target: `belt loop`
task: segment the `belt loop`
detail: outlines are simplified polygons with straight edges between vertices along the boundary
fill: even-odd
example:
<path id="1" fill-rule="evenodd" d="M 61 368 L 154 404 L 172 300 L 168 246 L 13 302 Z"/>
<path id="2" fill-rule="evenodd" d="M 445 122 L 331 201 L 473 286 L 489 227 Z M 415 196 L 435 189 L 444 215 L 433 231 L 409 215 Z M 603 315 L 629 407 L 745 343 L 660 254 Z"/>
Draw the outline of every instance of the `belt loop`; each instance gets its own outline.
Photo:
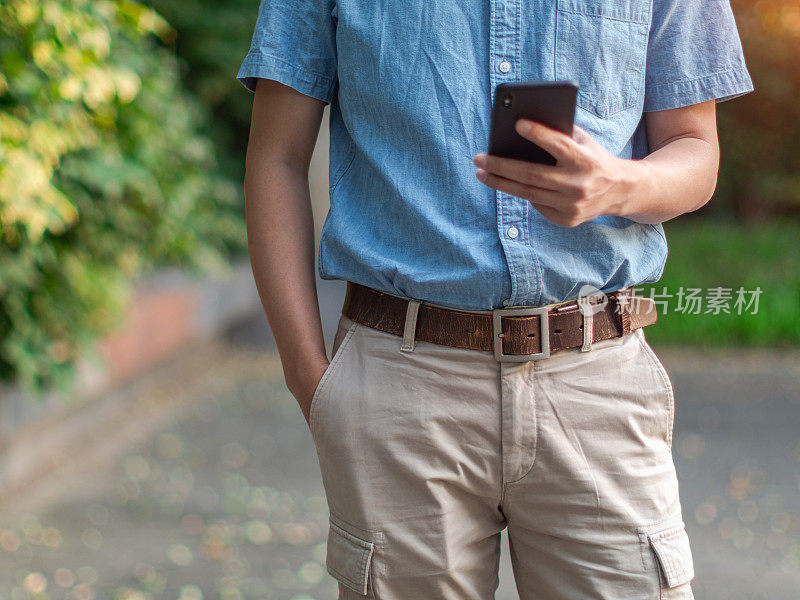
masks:
<path id="1" fill-rule="evenodd" d="M 414 300 L 409 300 L 408 302 L 404 326 L 403 343 L 401 347 L 401 351 L 406 352 L 413 352 L 414 348 L 417 318 L 420 301 Z"/>
<path id="2" fill-rule="evenodd" d="M 581 347 L 581 352 L 589 352 L 592 348 L 594 331 L 593 333 L 594 315 L 589 297 L 584 296 L 578 298 L 578 305 L 583 318 L 583 343 Z"/>

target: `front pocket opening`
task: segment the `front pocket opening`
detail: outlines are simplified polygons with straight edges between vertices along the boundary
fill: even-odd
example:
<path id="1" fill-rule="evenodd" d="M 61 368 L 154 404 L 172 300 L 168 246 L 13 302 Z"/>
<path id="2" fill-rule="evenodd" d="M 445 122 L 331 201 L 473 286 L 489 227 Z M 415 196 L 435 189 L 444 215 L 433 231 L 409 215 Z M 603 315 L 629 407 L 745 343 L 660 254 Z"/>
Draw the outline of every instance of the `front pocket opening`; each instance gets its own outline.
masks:
<path id="1" fill-rule="evenodd" d="M 326 569 L 338 581 L 350 589 L 363 596 L 368 596 L 369 575 L 374 551 L 374 543 L 362 539 L 346 531 L 331 521 L 327 545 Z"/>
<path id="2" fill-rule="evenodd" d="M 675 407 L 674 388 L 670 378 L 663 364 L 658 356 L 649 344 L 646 338 L 643 328 L 636 330 L 643 349 L 651 365 L 656 371 L 665 387 L 668 415 L 666 442 L 669 448 L 672 449 L 675 412 Z"/>
<path id="3" fill-rule="evenodd" d="M 330 385 L 328 381 L 341 360 L 344 352 L 352 338 L 359 324 L 355 322 L 351 322 L 345 332 L 341 342 L 338 346 L 338 348 L 334 340 L 333 350 L 333 354 L 328 366 L 319 381 L 312 397 L 309 409 L 309 428 L 313 436 L 315 430 L 316 413 L 318 412 L 318 406 L 321 397 L 326 388 Z M 343 322 L 340 318 L 340 325 L 337 331 L 337 337 L 341 334 Z"/>
<path id="4" fill-rule="evenodd" d="M 648 534 L 648 540 L 653 551 L 667 588 L 674 588 L 689 582 L 694 578 L 693 561 L 688 536 L 685 530 L 685 526 L 682 522 L 668 528 Z"/>

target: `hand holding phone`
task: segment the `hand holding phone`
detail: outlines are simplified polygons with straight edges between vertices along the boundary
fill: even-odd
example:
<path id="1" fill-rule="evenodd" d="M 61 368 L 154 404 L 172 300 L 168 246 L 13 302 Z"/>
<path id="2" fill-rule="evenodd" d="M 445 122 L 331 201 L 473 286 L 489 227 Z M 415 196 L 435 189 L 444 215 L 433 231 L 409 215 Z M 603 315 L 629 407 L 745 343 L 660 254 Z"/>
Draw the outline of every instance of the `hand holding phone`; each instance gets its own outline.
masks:
<path id="1" fill-rule="evenodd" d="M 478 154 L 473 159 L 477 179 L 490 188 L 527 201 L 544 217 L 557 225 L 575 227 L 602 215 L 623 216 L 636 213 L 630 209 L 633 188 L 641 181 L 642 173 L 636 162 L 614 156 L 586 131 L 574 123 L 577 84 L 566 82 L 534 82 L 498 85 L 492 116 L 489 153 Z"/>
<path id="2" fill-rule="evenodd" d="M 522 137 L 516 132 L 515 123 L 520 118 L 531 119 L 572 137 L 578 85 L 575 81 L 535 81 L 525 82 L 502 83 L 497 86 L 491 117 L 488 154 L 506 158 L 512 158 L 537 163 L 555 165 L 556 161 L 553 156 L 532 142 Z"/>

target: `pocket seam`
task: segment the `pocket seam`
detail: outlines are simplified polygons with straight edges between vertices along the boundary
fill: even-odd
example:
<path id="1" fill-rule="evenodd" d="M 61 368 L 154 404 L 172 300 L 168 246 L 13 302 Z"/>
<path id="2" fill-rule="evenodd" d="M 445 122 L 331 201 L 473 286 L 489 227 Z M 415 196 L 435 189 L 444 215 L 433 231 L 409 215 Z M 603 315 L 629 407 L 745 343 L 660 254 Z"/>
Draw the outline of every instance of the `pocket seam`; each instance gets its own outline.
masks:
<path id="1" fill-rule="evenodd" d="M 574 8 L 562 8 L 560 7 L 556 9 L 563 13 L 586 16 L 605 19 L 630 24 L 635 24 L 646 25 L 648 20 L 641 19 L 637 19 L 630 17 L 627 18 L 614 16 L 597 12 L 593 12 L 588 10 L 584 11 Z"/>
<path id="2" fill-rule="evenodd" d="M 646 551 L 651 554 L 658 573 L 661 598 L 667 598 L 664 594 L 666 590 L 674 590 L 690 583 L 695 577 L 688 537 L 682 516 L 677 516 L 652 526 L 640 528 L 640 532 L 643 533 L 646 546 Z M 663 540 L 677 540 L 679 539 L 685 544 L 688 555 L 682 554 L 683 547 L 662 546 Z"/>
<path id="3" fill-rule="evenodd" d="M 658 532 L 682 525 L 685 527 L 682 514 L 677 513 L 669 517 L 637 526 L 636 531 L 640 539 L 641 556 L 643 568 L 648 569 L 647 554 L 653 555 L 650 546 L 649 536 L 651 532 Z"/>
<path id="4" fill-rule="evenodd" d="M 383 531 L 374 529 L 367 529 L 357 526 L 331 511 L 329 514 L 329 522 L 333 523 L 339 528 L 349 532 L 353 531 L 362 536 L 372 538 L 367 541 L 372 541 L 376 547 L 382 547 L 385 541 Z"/>
<path id="5" fill-rule="evenodd" d="M 342 356 L 349 345 L 352 338 L 358 326 L 358 322 L 352 322 L 349 327 L 336 353 L 332 358 L 327 368 L 319 381 L 312 398 L 309 408 L 309 429 L 313 437 L 314 436 L 317 408 L 322 394 L 327 388 L 332 374 L 341 361 Z"/>
<path id="6" fill-rule="evenodd" d="M 570 15 L 595 19 L 603 19 L 629 25 L 648 26 L 649 14 L 638 18 L 629 17 L 623 18 L 588 10 L 583 11 L 572 5 L 563 6 L 566 2 L 559 0 L 556 10 L 556 30 L 554 46 L 555 50 L 555 73 L 557 79 L 572 78 L 562 73 L 559 64 L 560 49 L 562 42 L 559 24 L 559 16 L 568 19 Z M 615 106 L 607 111 L 592 105 L 595 103 L 592 96 L 582 89 L 578 90 L 577 106 L 581 109 L 600 119 L 606 119 L 633 108 L 640 96 L 643 77 L 643 72 L 637 85 L 632 91 L 628 100 L 622 100 L 619 106 Z M 642 51 L 642 61 L 646 62 L 646 46 Z M 643 70 L 645 65 L 641 64 Z"/>
<path id="7" fill-rule="evenodd" d="M 326 570 L 339 581 L 360 595 L 365 596 L 365 592 L 369 593 L 370 575 L 370 567 L 374 558 L 375 544 L 374 542 L 362 539 L 337 524 L 333 520 L 329 520 L 329 536 L 333 534 L 338 536 L 356 548 L 360 555 L 359 560 L 358 571 L 359 579 L 357 580 L 333 566 L 329 554 L 326 560 Z"/>
<path id="8" fill-rule="evenodd" d="M 667 443 L 668 447 L 672 450 L 675 408 L 674 391 L 673 386 L 663 365 L 644 337 L 643 330 L 637 337 L 649 360 L 658 373 L 667 391 L 668 399 L 668 412 L 669 410 Z"/>

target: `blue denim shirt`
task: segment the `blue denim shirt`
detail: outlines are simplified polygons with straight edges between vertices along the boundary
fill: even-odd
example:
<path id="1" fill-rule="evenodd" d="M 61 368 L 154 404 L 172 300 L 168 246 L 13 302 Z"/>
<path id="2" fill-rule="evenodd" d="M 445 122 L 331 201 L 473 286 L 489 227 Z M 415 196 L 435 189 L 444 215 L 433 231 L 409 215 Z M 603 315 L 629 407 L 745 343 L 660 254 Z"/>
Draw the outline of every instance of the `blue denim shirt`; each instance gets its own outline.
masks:
<path id="1" fill-rule="evenodd" d="M 485 310 L 510 305 L 536 306 L 575 298 L 585 283 L 606 292 L 660 279 L 668 250 L 662 225 L 639 224 L 617 216 L 602 216 L 572 229 L 551 223 L 523 199 L 493 190 L 476 179 L 473 155 L 487 150 L 491 106 L 496 85 L 508 81 L 575 79 L 580 85 L 576 122 L 616 156 L 637 159 L 649 154 L 643 113 L 734 97 L 753 90 L 729 0 L 262 0 L 251 47 L 238 73 L 239 80 L 252 91 L 258 78 L 273 79 L 330 104 L 330 210 L 323 226 L 318 265 L 322 279 L 346 279 L 395 294 L 462 309 Z"/>

